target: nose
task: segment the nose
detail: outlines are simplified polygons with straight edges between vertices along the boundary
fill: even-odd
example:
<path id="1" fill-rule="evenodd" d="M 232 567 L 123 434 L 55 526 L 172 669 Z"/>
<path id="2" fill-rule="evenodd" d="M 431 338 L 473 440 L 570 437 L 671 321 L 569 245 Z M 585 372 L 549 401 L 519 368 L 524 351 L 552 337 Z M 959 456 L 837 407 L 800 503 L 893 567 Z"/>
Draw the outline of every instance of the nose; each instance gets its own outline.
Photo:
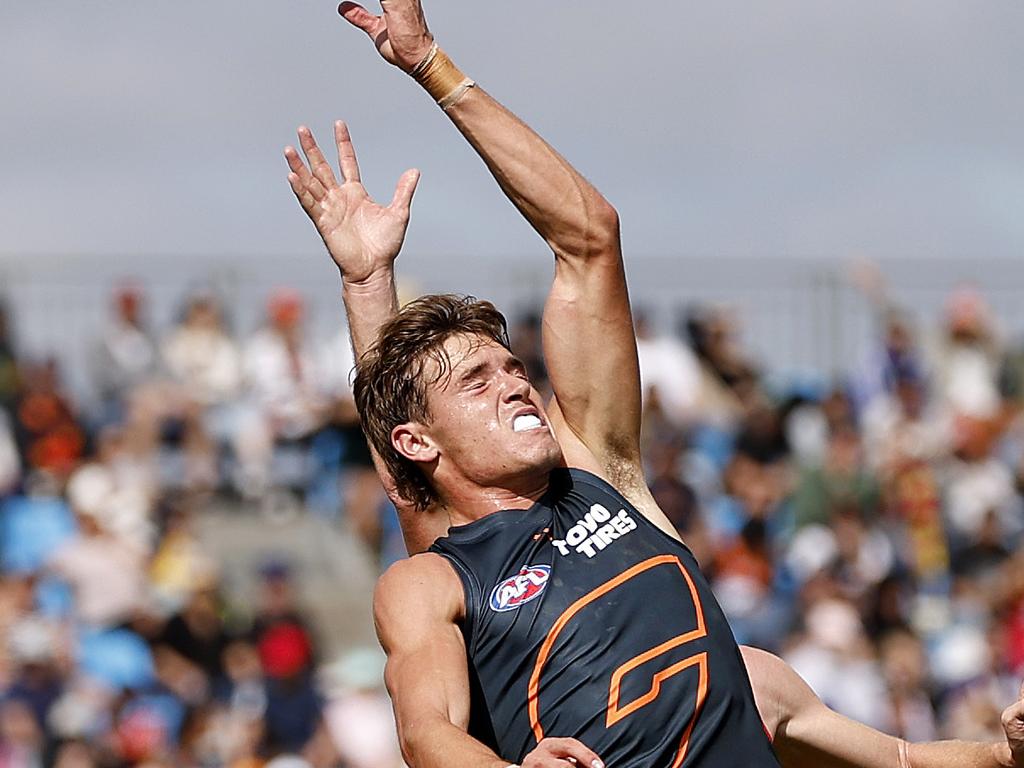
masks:
<path id="1" fill-rule="evenodd" d="M 505 379 L 503 393 L 503 399 L 507 402 L 527 401 L 531 389 L 531 385 L 529 381 L 519 376 L 509 373 L 504 374 Z"/>

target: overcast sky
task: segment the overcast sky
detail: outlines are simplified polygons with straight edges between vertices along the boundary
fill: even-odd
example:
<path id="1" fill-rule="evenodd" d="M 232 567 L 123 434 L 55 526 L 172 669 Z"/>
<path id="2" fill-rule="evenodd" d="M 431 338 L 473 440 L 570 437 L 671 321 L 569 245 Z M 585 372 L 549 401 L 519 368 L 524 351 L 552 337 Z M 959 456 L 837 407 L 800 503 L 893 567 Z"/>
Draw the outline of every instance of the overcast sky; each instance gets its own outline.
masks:
<path id="1" fill-rule="evenodd" d="M 887 256 L 1024 256 L 1024 4 L 1017 0 L 775 0 L 771 2 L 656 0 L 640 3 L 605 0 L 426 0 L 427 15 L 436 37 L 463 69 L 542 133 L 588 175 L 621 210 L 627 249 L 632 254 Z M 380 61 L 367 40 L 337 17 L 333 0 L 1 0 L 0 16 L 0 258 L 22 258 L 25 253 L 277 254 L 308 251 L 317 241 L 288 190 L 280 151 L 303 121 L 325 139 L 336 116 L 350 121 L 370 193 L 389 198 L 394 180 L 408 166 L 424 170 L 409 245 L 426 252 L 489 257 L 537 249 L 536 242 L 445 118 L 407 78 Z"/>

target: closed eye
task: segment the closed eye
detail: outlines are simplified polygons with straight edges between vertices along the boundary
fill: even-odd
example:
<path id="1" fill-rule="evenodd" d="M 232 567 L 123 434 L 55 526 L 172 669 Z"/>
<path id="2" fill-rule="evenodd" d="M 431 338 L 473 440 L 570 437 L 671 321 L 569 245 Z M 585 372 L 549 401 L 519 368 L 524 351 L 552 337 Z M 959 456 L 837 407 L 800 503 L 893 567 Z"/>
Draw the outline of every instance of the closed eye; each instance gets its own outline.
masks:
<path id="1" fill-rule="evenodd" d="M 517 358 L 511 358 L 507 365 L 509 371 L 514 375 L 527 381 L 529 377 L 524 363 Z"/>
<path id="2" fill-rule="evenodd" d="M 481 388 L 486 385 L 487 363 L 481 363 L 466 371 L 459 379 L 459 385 L 461 389 L 469 391 Z"/>

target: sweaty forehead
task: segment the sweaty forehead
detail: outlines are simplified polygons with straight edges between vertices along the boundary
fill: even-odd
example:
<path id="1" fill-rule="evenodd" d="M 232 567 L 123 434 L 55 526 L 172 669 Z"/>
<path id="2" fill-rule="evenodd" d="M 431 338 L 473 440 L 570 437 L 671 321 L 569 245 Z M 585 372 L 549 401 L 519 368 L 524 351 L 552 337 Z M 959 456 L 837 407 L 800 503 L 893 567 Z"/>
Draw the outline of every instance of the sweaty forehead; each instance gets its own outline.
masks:
<path id="1" fill-rule="evenodd" d="M 512 354 L 506 348 L 489 337 L 478 334 L 457 334 L 448 338 L 436 355 L 432 355 L 425 363 L 424 371 L 433 388 L 442 390 L 447 388 L 465 372 L 481 364 L 491 363 L 500 364 Z"/>

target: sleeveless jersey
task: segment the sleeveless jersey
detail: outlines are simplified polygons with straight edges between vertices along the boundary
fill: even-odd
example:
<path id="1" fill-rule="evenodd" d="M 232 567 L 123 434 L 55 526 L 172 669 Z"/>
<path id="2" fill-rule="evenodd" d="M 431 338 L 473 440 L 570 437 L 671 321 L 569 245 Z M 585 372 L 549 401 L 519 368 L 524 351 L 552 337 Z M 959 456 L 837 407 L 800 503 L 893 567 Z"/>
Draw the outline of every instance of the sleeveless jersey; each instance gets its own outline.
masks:
<path id="1" fill-rule="evenodd" d="M 614 768 L 779 768 L 757 710 L 746 670 L 731 629 L 689 550 L 648 521 L 608 483 L 581 469 L 553 471 L 548 492 L 528 510 L 499 511 L 467 525 L 454 527 L 430 548 L 450 561 L 464 585 L 466 612 L 462 630 L 467 648 L 472 699 L 470 733 L 503 758 L 520 763 L 544 736 L 577 738 Z"/>

